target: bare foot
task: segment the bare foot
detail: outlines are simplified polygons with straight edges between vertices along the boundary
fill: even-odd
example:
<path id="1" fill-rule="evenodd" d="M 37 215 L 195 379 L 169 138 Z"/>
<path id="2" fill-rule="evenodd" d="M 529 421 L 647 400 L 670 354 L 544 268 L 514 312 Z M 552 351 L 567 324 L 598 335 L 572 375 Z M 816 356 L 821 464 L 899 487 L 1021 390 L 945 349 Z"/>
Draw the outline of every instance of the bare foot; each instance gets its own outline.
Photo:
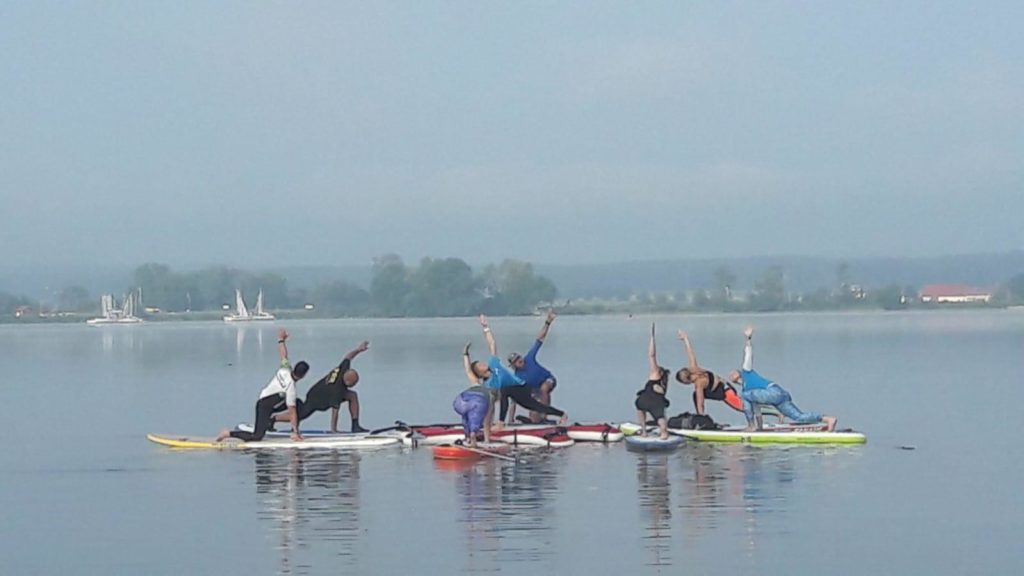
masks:
<path id="1" fill-rule="evenodd" d="M 228 438 L 230 436 L 230 432 L 228 429 L 224 429 L 215 437 L 215 442 L 221 442 Z"/>
<path id="2" fill-rule="evenodd" d="M 822 421 L 826 423 L 826 432 L 834 432 L 837 422 L 837 418 L 830 416 L 823 416 Z"/>
<path id="3" fill-rule="evenodd" d="M 669 435 L 666 433 L 659 435 L 659 438 L 662 440 L 667 440 L 669 439 Z"/>
<path id="4" fill-rule="evenodd" d="M 563 414 L 563 415 L 559 420 L 559 425 L 563 426 L 567 423 L 568 419 L 568 418 L 567 414 Z"/>
<path id="5" fill-rule="evenodd" d="M 505 422 L 496 422 L 491 426 L 492 431 L 499 431 L 503 430 L 505 426 Z"/>

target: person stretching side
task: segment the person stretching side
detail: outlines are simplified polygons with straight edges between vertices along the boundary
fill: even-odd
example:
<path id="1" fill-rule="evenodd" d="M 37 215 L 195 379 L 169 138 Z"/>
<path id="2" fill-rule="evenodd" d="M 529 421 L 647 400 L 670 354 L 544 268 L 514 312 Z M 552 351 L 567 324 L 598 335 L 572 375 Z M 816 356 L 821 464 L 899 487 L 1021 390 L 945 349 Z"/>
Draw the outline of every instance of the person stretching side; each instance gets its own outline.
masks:
<path id="1" fill-rule="evenodd" d="M 532 389 L 523 378 L 504 369 L 499 364 L 499 368 L 511 378 L 500 388 L 500 399 L 501 405 L 498 426 L 503 427 L 509 406 L 509 400 L 532 412 L 559 417 L 559 424 L 564 425 L 568 419 L 565 413 L 555 407 L 544 405 L 533 396 Z M 494 342 L 494 338 L 485 315 L 480 315 L 480 321 L 481 325 L 488 340 L 489 344 Z M 496 351 L 496 346 L 492 346 L 492 350 Z"/>
<path id="2" fill-rule="evenodd" d="M 452 404 L 454 410 L 461 417 L 466 440 L 472 448 L 477 448 L 477 435 L 482 429 L 485 442 L 490 442 L 490 430 L 493 419 L 494 398 L 499 391 L 487 388 L 483 383 L 489 376 L 490 367 L 481 368 L 478 374 L 470 357 L 469 352 L 471 344 L 467 343 L 464 349 L 463 358 L 464 369 L 471 386 L 457 395 Z"/>
<path id="3" fill-rule="evenodd" d="M 297 362 L 294 367 L 290 366 L 286 344 L 288 334 L 282 327 L 278 336 L 278 347 L 281 360 L 281 366 L 273 378 L 261 391 L 255 409 L 254 432 L 224 429 L 215 440 L 219 442 L 231 437 L 247 442 L 262 440 L 266 432 L 271 426 L 275 412 L 287 409 L 287 417 L 292 426 L 291 438 L 294 442 L 303 440 L 298 427 L 299 421 L 296 408 L 296 383 L 308 373 L 309 365 L 304 361 Z"/>
<path id="4" fill-rule="evenodd" d="M 369 341 L 363 341 L 355 348 L 346 354 L 339 365 L 313 385 L 309 390 L 304 401 L 300 400 L 297 403 L 298 418 L 300 422 L 306 419 L 316 412 L 331 409 L 330 432 L 338 433 L 338 420 L 340 405 L 347 402 L 352 423 L 351 433 L 368 432 L 359 425 L 360 406 L 357 392 L 352 389 L 359 381 L 359 373 L 350 367 L 351 360 L 369 348 Z M 275 416 L 275 422 L 286 422 L 290 417 L 286 414 L 280 413 Z"/>
<path id="5" fill-rule="evenodd" d="M 760 430 L 762 426 L 759 406 L 766 405 L 773 406 L 787 418 L 796 424 L 811 424 L 821 422 L 826 423 L 826 430 L 830 432 L 835 430 L 836 418 L 811 412 L 803 412 L 793 403 L 790 393 L 776 383 L 763 377 L 752 368 L 752 343 L 753 327 L 749 326 L 743 331 L 746 338 L 742 371 L 733 370 L 729 376 L 731 381 L 743 386 L 742 397 L 744 401 L 744 411 L 747 422 L 746 431 Z"/>
<path id="6" fill-rule="evenodd" d="M 552 323 L 557 316 L 553 311 L 548 311 L 545 321 L 534 343 L 524 357 L 515 351 L 508 356 L 508 365 L 514 370 L 516 375 L 525 381 L 533 396 L 542 404 L 547 406 L 551 406 L 551 394 L 557 385 L 557 381 L 554 375 L 537 361 L 536 356 L 544 342 Z M 542 413 L 537 411 L 530 411 L 530 421 L 534 423 L 540 423 L 543 419 Z M 510 423 L 515 420 L 516 405 L 514 404 L 510 407 L 509 418 Z M 503 407 L 507 402 L 503 397 Z"/>
<path id="7" fill-rule="evenodd" d="M 733 386 L 710 371 L 701 367 L 698 363 L 688 336 L 683 330 L 679 330 L 677 334 L 679 339 L 683 342 L 688 359 L 689 365 L 677 371 L 674 379 L 683 384 L 690 384 L 694 385 L 693 402 L 697 414 L 705 415 L 705 399 L 721 401 L 734 410 L 743 412 L 743 401 Z"/>
<path id="8" fill-rule="evenodd" d="M 646 414 L 650 414 L 656 421 L 659 428 L 659 435 L 662 440 L 667 440 L 669 436 L 665 411 L 670 405 L 666 395 L 668 383 L 669 370 L 659 365 L 656 357 L 655 326 L 652 322 L 649 346 L 649 373 L 648 380 L 643 388 L 636 395 L 635 406 L 637 410 L 637 418 L 641 428 L 640 436 L 647 436 Z"/>

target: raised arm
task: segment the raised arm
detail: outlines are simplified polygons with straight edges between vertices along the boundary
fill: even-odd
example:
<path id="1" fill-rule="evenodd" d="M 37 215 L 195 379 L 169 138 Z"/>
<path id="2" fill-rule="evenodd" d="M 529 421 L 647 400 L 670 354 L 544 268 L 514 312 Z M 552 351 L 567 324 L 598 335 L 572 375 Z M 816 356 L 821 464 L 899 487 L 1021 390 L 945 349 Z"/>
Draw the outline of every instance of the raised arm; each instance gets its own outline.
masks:
<path id="1" fill-rule="evenodd" d="M 487 317 L 481 313 L 480 318 L 480 323 L 483 329 L 484 335 L 487 341 L 489 348 L 490 356 L 497 356 L 497 350 L 496 343 L 490 328 Z"/>
<path id="2" fill-rule="evenodd" d="M 683 330 L 679 330 L 677 333 L 678 338 L 683 342 L 688 359 L 691 371 L 695 371 L 700 370 L 698 363 L 687 334 Z"/>
<path id="3" fill-rule="evenodd" d="M 285 329 L 281 328 L 278 333 L 278 348 L 281 359 L 283 363 L 288 363 L 288 352 L 286 344 L 286 341 L 289 335 Z"/>
<path id="4" fill-rule="evenodd" d="M 471 343 L 467 343 L 464 349 L 463 358 L 464 369 L 468 379 L 473 385 L 479 384 L 479 379 L 472 370 L 471 362 L 469 352 Z"/>
<path id="5" fill-rule="evenodd" d="M 555 318 L 557 317 L 553 310 L 549 310 L 543 326 L 540 331 L 536 339 L 543 342 L 548 333 L 550 326 Z"/>
<path id="6" fill-rule="evenodd" d="M 655 324 L 652 322 L 649 346 L 649 358 L 650 380 L 658 380 L 661 376 L 661 370 L 657 360 L 656 353 L 655 330 Z"/>
<path id="7" fill-rule="evenodd" d="M 346 354 L 344 358 L 350 361 L 352 360 L 361 353 L 366 351 L 369 347 L 369 341 L 363 341 L 355 348 Z"/>
<path id="8" fill-rule="evenodd" d="M 744 355 L 742 367 L 743 371 L 748 371 L 752 370 L 752 341 L 753 327 L 749 326 L 743 331 L 746 338 L 744 350 Z"/>

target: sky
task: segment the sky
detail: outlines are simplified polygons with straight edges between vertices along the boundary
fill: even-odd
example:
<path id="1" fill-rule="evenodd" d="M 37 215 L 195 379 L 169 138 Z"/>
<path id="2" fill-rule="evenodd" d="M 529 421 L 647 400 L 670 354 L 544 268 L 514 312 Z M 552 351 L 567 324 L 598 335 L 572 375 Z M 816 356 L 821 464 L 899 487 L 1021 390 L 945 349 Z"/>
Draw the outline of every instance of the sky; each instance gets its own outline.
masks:
<path id="1" fill-rule="evenodd" d="M 132 266 L 150 260 L 184 267 L 223 263 L 242 266 L 366 264 L 381 254 L 398 253 L 411 263 L 426 255 L 492 263 L 507 257 L 558 264 L 763 255 L 860 256 L 926 256 L 1024 249 L 1024 2 L 458 2 L 23 2 L 0 0 L 0 249 L 7 264 Z"/>

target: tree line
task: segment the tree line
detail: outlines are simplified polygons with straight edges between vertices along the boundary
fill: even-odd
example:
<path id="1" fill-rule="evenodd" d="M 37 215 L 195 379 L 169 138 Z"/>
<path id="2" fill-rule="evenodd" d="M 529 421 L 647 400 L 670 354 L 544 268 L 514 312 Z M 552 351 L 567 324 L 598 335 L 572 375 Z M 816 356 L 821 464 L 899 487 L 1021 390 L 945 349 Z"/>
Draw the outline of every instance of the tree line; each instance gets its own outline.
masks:
<path id="1" fill-rule="evenodd" d="M 301 309 L 311 304 L 315 315 L 331 317 L 358 316 L 398 317 L 461 316 L 482 313 L 511 315 L 531 313 L 537 305 L 553 302 L 558 290 L 550 280 L 535 273 L 531 263 L 508 259 L 497 265 L 488 265 L 479 272 L 474 272 L 470 265 L 458 258 L 424 258 L 416 265 L 406 265 L 398 255 L 390 254 L 375 259 L 369 289 L 341 279 L 320 283 L 310 289 L 289 287 L 286 278 L 276 273 L 254 273 L 222 266 L 212 267 L 190 272 L 176 272 L 165 264 L 147 263 L 135 269 L 133 276 L 134 286 L 140 289 L 144 306 L 170 312 L 219 310 L 224 306 L 234 307 L 235 289 L 242 290 L 249 306 L 253 305 L 258 291 L 263 290 L 265 309 Z"/>
<path id="2" fill-rule="evenodd" d="M 320 282 L 308 289 L 290 287 L 286 278 L 276 273 L 256 273 L 218 265 L 191 272 L 176 272 L 165 264 L 147 263 L 134 269 L 132 286 L 123 291 L 141 289 L 143 306 L 167 312 L 212 311 L 234 306 L 234 290 L 241 289 L 251 307 L 259 290 L 263 289 L 265 308 L 275 310 L 299 310 L 312 303 L 316 317 L 412 317 L 527 314 L 542 306 L 553 304 L 559 292 L 551 280 L 535 272 L 532 263 L 511 259 L 476 270 L 460 258 L 425 258 L 415 265 L 407 265 L 399 255 L 389 254 L 374 259 L 368 288 L 342 279 Z M 925 306 L 918 301 L 916 287 L 891 284 L 875 288 L 858 285 L 850 277 L 849 267 L 841 263 L 836 269 L 834 284 L 805 293 L 788 291 L 783 267 L 768 268 L 747 290 L 737 289 L 736 275 L 724 265 L 714 270 L 711 289 L 637 293 L 626 299 L 572 300 L 558 306 L 563 313 L 711 311 L 734 312 L 762 312 L 803 310 L 868 309 L 896 310 Z M 42 303 L 43 312 L 96 313 L 99 299 L 80 286 L 69 286 L 60 291 L 55 302 Z M 995 291 L 991 306 L 1024 305 L 1024 272 L 1011 277 Z M 41 307 L 38 301 L 0 291 L 0 314 L 11 315 L 20 307 Z"/>

